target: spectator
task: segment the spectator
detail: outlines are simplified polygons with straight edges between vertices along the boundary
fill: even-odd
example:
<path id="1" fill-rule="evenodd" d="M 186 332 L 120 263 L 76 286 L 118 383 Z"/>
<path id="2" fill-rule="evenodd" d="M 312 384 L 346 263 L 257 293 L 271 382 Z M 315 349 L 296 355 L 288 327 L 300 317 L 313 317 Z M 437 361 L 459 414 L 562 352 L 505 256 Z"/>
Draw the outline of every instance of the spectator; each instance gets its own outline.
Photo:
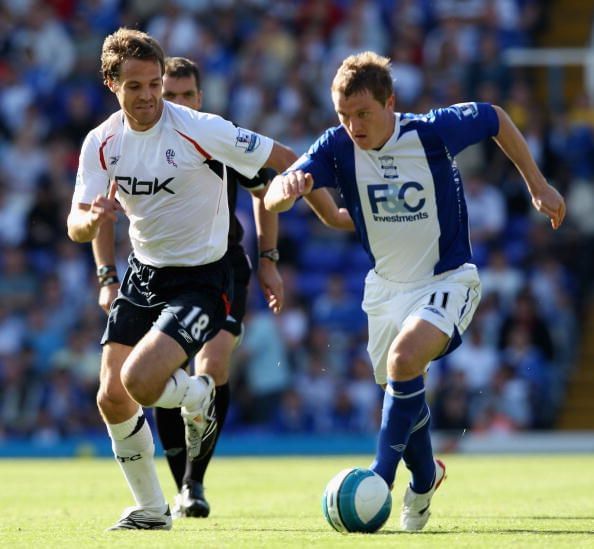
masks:
<path id="1" fill-rule="evenodd" d="M 237 359 L 243 366 L 243 374 L 245 381 L 245 392 L 242 399 L 244 403 L 243 413 L 246 420 L 251 423 L 258 424 L 269 424 L 278 409 L 283 393 L 290 383 L 290 374 L 286 346 L 281 334 L 277 319 L 265 311 L 250 315 L 246 322 L 246 336 L 239 350 Z"/>
<path id="2" fill-rule="evenodd" d="M 526 283 L 526 276 L 520 269 L 510 265 L 504 250 L 498 247 L 492 250 L 488 257 L 487 264 L 481 272 L 481 276 L 482 290 L 484 294 L 488 294 L 493 293 L 497 294 L 498 302 L 504 310 L 509 310 L 515 300 L 516 296 Z"/>
<path id="3" fill-rule="evenodd" d="M 554 355 L 554 348 L 552 339 L 549 328 L 545 321 L 538 310 L 534 297 L 527 289 L 518 294 L 515 301 L 512 309 L 508 315 L 503 319 L 499 336 L 499 348 L 503 351 L 510 343 L 514 333 L 520 330 L 524 331 L 529 342 L 539 350 L 545 360 L 552 360 Z"/>
<path id="4" fill-rule="evenodd" d="M 0 275 L 0 300 L 12 311 L 17 311 L 22 312 L 32 308 L 36 298 L 38 287 L 38 283 L 33 272 L 28 263 L 24 248 L 18 247 L 6 247 L 0 264 L 1 268 Z"/>
<path id="5" fill-rule="evenodd" d="M 508 431 L 546 423 L 552 416 L 532 415 L 529 385 L 510 364 L 501 366 L 504 348 L 524 358 L 512 336 L 516 329 L 531 334 L 526 348 L 545 354 L 551 378 L 550 407 L 556 414 L 579 347 L 579 310 L 592 285 L 594 224 L 594 111 L 584 90 L 567 108 L 549 113 L 541 104 L 535 83 L 501 64 L 503 49 L 535 42 L 546 7 L 533 0 L 417 0 L 264 2 L 237 3 L 177 0 L 164 8 L 157 0 L 50 2 L 10 0 L 0 3 L 0 164 L 0 374 L 7 382 L 0 389 L 0 427 L 0 436 L 32 434 L 31 418 L 41 424 L 34 436 L 45 442 L 58 439 L 63 423 L 59 416 L 40 409 L 40 386 L 50 383 L 54 369 L 81 362 L 76 375 L 61 378 L 85 391 L 92 390 L 95 347 L 88 342 L 88 334 L 101 334 L 102 317 L 95 304 L 96 282 L 87 249 L 69 244 L 64 237 L 65 216 L 69 206 L 81 137 L 113 108 L 113 100 L 97 80 L 97 54 L 103 35 L 121 24 L 156 30 L 168 45 L 169 54 L 185 50 L 204 68 L 205 110 L 230 117 L 231 110 L 254 121 L 254 130 L 266 129 L 302 154 L 320 130 L 337 122 L 324 85 L 334 71 L 328 58 L 345 48 L 378 48 L 393 56 L 395 85 L 399 100 L 410 111 L 425 112 L 454 94 L 469 97 L 462 87 L 473 88 L 481 99 L 505 105 L 517 125 L 524 130 L 531 152 L 548 178 L 567 193 L 570 227 L 554 236 L 530 217 L 530 198 L 494 143 L 471 148 L 457 158 L 462 174 L 488 174 L 487 192 L 467 197 L 473 231 L 475 255 L 482 264 L 483 299 L 474 321 L 480 335 L 479 350 L 496 348 L 494 376 L 478 399 L 473 398 L 474 375 L 461 375 L 468 362 L 464 349 L 431 371 L 438 387 L 433 414 L 436 424 L 469 428 L 479 403 L 488 403 L 476 428 Z M 280 407 L 283 418 L 275 428 L 285 432 L 312 431 L 312 418 L 298 418 L 305 404 L 291 387 L 308 369 L 311 355 L 334 377 L 353 380 L 353 395 L 337 381 L 332 420 L 358 430 L 371 411 L 366 379 L 358 353 L 365 328 L 344 321 L 363 317 L 358 307 L 350 308 L 350 294 L 360 293 L 360 273 L 366 269 L 353 249 L 353 240 L 311 223 L 310 211 L 303 205 L 281 217 L 281 262 L 293 269 L 293 294 L 277 325 L 258 328 L 266 347 L 274 337 L 272 359 L 262 358 L 258 349 L 239 357 L 235 390 L 241 392 L 244 405 L 235 416 L 236 429 L 263 417 L 250 370 L 253 360 L 264 373 L 264 409 Z M 333 272 L 343 278 L 342 302 L 313 302 Z M 534 319 L 519 319 L 514 310 L 526 284 L 539 303 Z M 33 351 L 24 347 L 28 322 L 38 326 L 32 338 L 48 372 L 30 378 Z M 119 238 L 117 263 L 120 274 L 125 269 L 128 238 Z M 97 414 L 89 414 L 67 432 L 96 428 Z M 52 297 L 47 307 L 39 298 L 47 289 Z M 313 249 L 302 245 L 308 235 L 317 244 Z M 126 223 L 119 223 L 118 234 L 126 232 Z M 53 331 L 59 332 L 54 342 L 48 341 Z"/>

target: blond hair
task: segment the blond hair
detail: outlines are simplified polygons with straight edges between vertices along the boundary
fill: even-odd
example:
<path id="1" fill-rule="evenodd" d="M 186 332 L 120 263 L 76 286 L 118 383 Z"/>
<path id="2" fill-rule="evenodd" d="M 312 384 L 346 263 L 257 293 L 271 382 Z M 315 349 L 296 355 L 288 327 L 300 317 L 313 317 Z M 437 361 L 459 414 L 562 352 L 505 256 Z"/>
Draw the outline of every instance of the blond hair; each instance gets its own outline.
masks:
<path id="1" fill-rule="evenodd" d="M 371 50 L 347 57 L 342 63 L 332 82 L 331 91 L 341 93 L 347 97 L 353 94 L 368 90 L 376 100 L 383 105 L 393 93 L 393 84 L 391 72 L 391 63 L 389 58 L 381 56 Z"/>
<path id="2" fill-rule="evenodd" d="M 165 58 L 164 53 L 158 41 L 146 33 L 138 30 L 123 27 L 106 37 L 103 43 L 101 57 L 101 69 L 104 81 L 106 83 L 111 80 L 116 81 L 119 79 L 121 66 L 127 59 L 152 60 L 158 62 L 161 68 L 161 74 L 163 74 L 165 66 L 164 60 Z"/>

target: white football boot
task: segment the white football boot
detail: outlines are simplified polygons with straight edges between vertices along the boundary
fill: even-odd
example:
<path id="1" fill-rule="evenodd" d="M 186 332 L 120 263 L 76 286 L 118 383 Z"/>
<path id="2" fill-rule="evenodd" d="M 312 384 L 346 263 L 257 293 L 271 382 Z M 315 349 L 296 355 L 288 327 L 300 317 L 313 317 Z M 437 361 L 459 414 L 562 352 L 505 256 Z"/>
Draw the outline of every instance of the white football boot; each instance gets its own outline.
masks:
<path id="1" fill-rule="evenodd" d="M 162 507 L 130 507 L 125 509 L 117 523 L 108 529 L 108 531 L 125 530 L 170 530 L 172 527 L 172 518 L 168 504 L 164 511 Z"/>
<path id="2" fill-rule="evenodd" d="M 216 439 L 217 429 L 217 424 L 215 410 L 215 384 L 213 378 L 206 374 L 196 376 L 200 380 L 206 385 L 204 398 L 199 408 L 190 410 L 183 406 L 181 412 L 185 425 L 185 435 L 188 454 L 190 461 L 201 457 L 208 453 L 213 447 Z"/>
<path id="3" fill-rule="evenodd" d="M 428 521 L 430 514 L 429 510 L 431 499 L 437 489 L 446 477 L 446 468 L 443 462 L 439 459 L 435 459 L 436 473 L 433 485 L 429 491 L 422 494 L 418 494 L 412 490 L 409 484 L 405 493 L 400 522 L 402 530 L 412 532 L 422 530 Z"/>

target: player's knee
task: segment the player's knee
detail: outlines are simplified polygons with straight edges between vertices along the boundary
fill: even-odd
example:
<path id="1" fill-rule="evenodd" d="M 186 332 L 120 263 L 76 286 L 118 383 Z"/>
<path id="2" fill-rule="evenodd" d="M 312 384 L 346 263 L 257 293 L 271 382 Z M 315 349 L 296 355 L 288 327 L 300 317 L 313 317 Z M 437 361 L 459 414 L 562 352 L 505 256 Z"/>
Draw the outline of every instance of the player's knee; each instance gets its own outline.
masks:
<path id="1" fill-rule="evenodd" d="M 150 406 L 159 398 L 160 394 L 149 382 L 146 375 L 142 375 L 141 368 L 136 367 L 134 363 L 126 362 L 121 371 L 121 381 L 127 392 L 136 402 L 143 406 Z"/>
<path id="2" fill-rule="evenodd" d="M 116 387 L 113 385 L 101 384 L 96 397 L 97 406 L 103 415 L 111 415 L 128 402 L 128 396 L 122 387 Z"/>
<path id="3" fill-rule="evenodd" d="M 388 371 L 389 375 L 392 379 L 404 381 L 417 377 L 423 373 L 424 366 L 415 354 L 415 353 L 405 347 L 400 347 L 391 348 L 388 356 Z"/>

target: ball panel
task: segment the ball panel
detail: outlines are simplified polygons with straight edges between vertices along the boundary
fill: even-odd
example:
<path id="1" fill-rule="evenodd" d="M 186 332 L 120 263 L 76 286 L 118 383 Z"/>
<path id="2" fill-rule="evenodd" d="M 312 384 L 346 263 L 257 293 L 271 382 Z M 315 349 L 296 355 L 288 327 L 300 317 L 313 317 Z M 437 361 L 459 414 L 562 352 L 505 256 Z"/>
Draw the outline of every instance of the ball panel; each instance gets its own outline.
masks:
<path id="1" fill-rule="evenodd" d="M 366 525 L 381 511 L 390 491 L 385 489 L 385 481 L 377 475 L 371 475 L 364 478 L 362 478 L 355 495 L 354 501 L 357 514 Z"/>
<path id="2" fill-rule="evenodd" d="M 324 492 L 322 500 L 322 506 L 324 515 L 328 523 L 336 530 L 340 532 L 346 532 L 347 530 L 344 525 L 339 511 L 337 498 L 344 480 L 353 470 L 353 468 L 349 468 L 341 471 L 330 480 Z"/>
<path id="3" fill-rule="evenodd" d="M 338 510 L 346 529 L 352 532 L 361 532 L 365 531 L 366 525 L 357 511 L 356 506 L 357 494 L 359 490 L 360 484 L 369 474 L 374 475 L 371 471 L 355 468 L 346 476 L 338 493 Z"/>

